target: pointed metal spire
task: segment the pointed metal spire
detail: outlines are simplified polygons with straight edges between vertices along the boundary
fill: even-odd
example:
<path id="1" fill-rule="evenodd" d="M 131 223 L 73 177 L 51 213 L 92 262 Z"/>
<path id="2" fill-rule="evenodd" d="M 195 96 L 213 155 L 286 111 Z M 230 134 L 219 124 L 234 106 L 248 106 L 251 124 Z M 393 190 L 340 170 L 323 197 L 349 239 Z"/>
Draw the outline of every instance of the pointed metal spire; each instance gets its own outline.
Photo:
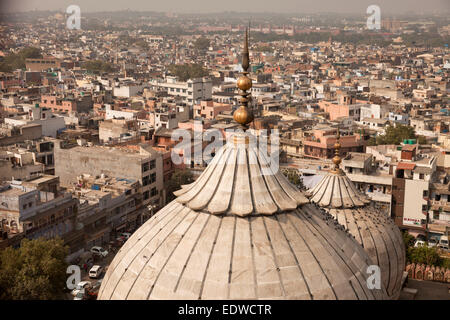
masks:
<path id="1" fill-rule="evenodd" d="M 249 28 L 247 28 L 245 33 L 244 48 L 242 54 L 242 65 L 244 72 L 242 73 L 246 74 L 248 73 L 249 65 L 249 57 L 248 40 L 248 36 Z"/>
<path id="2" fill-rule="evenodd" d="M 338 125 L 336 138 L 337 138 L 336 142 L 334 146 L 335 150 L 335 155 L 333 159 L 334 167 L 334 173 L 342 173 L 342 171 L 339 166 L 342 160 L 341 161 L 340 152 L 341 145 L 340 142 L 340 132 L 339 127 Z"/>
<path id="3" fill-rule="evenodd" d="M 233 117 L 235 121 L 241 124 L 242 129 L 245 130 L 248 128 L 248 124 L 253 121 L 254 117 L 252 111 L 248 109 L 248 104 L 251 99 L 251 93 L 246 91 L 251 90 L 252 84 L 252 80 L 248 77 L 250 64 L 249 58 L 248 37 L 249 28 L 247 28 L 245 34 L 244 46 L 242 54 L 242 66 L 243 70 L 242 75 L 237 82 L 237 86 L 240 90 L 241 100 L 240 98 L 241 105 L 234 113 Z"/>

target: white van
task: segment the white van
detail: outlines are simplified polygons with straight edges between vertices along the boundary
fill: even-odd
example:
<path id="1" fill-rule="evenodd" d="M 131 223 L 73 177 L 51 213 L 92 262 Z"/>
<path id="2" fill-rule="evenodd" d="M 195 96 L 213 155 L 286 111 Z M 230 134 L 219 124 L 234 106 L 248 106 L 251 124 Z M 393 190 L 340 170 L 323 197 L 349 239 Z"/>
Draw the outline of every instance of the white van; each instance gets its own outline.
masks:
<path id="1" fill-rule="evenodd" d="M 440 249 L 447 250 L 448 252 L 449 248 L 449 245 L 448 236 L 441 236 L 439 242 L 438 246 Z"/>
<path id="2" fill-rule="evenodd" d="M 99 278 L 101 275 L 103 271 L 103 269 L 102 267 L 98 265 L 94 265 L 89 271 L 89 277 L 92 278 Z"/>

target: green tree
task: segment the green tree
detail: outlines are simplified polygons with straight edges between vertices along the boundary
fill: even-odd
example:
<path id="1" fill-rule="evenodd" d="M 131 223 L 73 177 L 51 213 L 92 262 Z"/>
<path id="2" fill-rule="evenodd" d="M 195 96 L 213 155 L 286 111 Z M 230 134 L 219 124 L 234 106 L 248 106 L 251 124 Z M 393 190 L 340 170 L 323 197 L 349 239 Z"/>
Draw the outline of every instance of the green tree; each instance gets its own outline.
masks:
<path id="1" fill-rule="evenodd" d="M 66 273 L 67 265 L 65 258 L 68 253 L 68 247 L 64 245 L 63 240 L 58 238 L 49 240 L 42 239 L 30 240 L 26 239 L 22 240 L 20 248 L 17 249 L 9 247 L 4 250 L 0 253 L 0 299 L 27 300 L 38 300 L 61 299 L 63 298 L 67 277 Z"/>
<path id="2" fill-rule="evenodd" d="M 178 65 L 174 64 L 170 64 L 168 68 L 169 72 L 174 75 L 178 77 L 181 81 L 187 81 L 188 79 L 192 79 L 201 77 L 206 76 L 209 74 L 201 65 L 197 64 L 182 64 Z"/>
<path id="3" fill-rule="evenodd" d="M 402 232 L 403 239 L 405 246 L 405 248 L 413 247 L 415 242 L 415 237 L 411 235 L 406 231 Z"/>
<path id="4" fill-rule="evenodd" d="M 422 136 L 418 136 L 417 141 L 419 144 L 427 144 L 427 140 L 426 137 Z"/>
<path id="5" fill-rule="evenodd" d="M 407 260 L 416 263 L 423 263 L 423 264 L 439 266 L 443 263 L 443 259 L 440 256 L 436 248 L 434 247 L 422 246 L 424 247 L 409 247 L 407 250 Z"/>
<path id="6" fill-rule="evenodd" d="M 82 67 L 87 70 L 93 73 L 107 72 L 111 72 L 114 69 L 111 63 L 102 61 L 100 60 L 90 60 L 82 64 Z"/>
<path id="7" fill-rule="evenodd" d="M 28 47 L 23 49 L 17 53 L 12 53 L 6 56 L 4 60 L 0 64 L 0 72 L 10 72 L 17 69 L 25 69 L 25 62 L 27 58 L 42 58 L 41 52 L 39 48 L 32 47 Z"/>
<path id="8" fill-rule="evenodd" d="M 385 129 L 385 134 L 377 136 L 376 141 L 377 145 L 395 144 L 399 144 L 405 139 L 415 139 L 416 137 L 415 132 L 413 127 L 405 125 L 400 125 L 394 126 L 390 125 Z"/>
<path id="9" fill-rule="evenodd" d="M 377 142 L 375 137 L 370 137 L 367 142 L 368 147 L 369 146 L 373 146 L 377 145 Z"/>
<path id="10" fill-rule="evenodd" d="M 147 50 L 149 47 L 148 43 L 144 40 L 139 40 L 134 43 L 134 44 L 144 50 Z"/>
<path id="11" fill-rule="evenodd" d="M 180 189 L 182 185 L 191 183 L 195 180 L 193 180 L 193 175 L 190 170 L 186 169 L 182 169 L 184 170 L 177 170 L 173 173 L 171 177 L 167 183 L 167 187 L 168 201 L 172 201 L 175 197 L 176 196 L 172 193 Z"/>
<path id="12" fill-rule="evenodd" d="M 288 170 L 283 170 L 283 174 L 287 177 L 290 182 L 298 188 L 301 189 L 304 187 L 302 177 L 299 175 L 297 170 L 292 170 L 286 169 Z"/>
<path id="13" fill-rule="evenodd" d="M 201 37 L 197 39 L 196 40 L 194 43 L 194 47 L 199 50 L 204 50 L 208 49 L 210 45 L 210 41 L 206 38 L 205 37 Z"/>

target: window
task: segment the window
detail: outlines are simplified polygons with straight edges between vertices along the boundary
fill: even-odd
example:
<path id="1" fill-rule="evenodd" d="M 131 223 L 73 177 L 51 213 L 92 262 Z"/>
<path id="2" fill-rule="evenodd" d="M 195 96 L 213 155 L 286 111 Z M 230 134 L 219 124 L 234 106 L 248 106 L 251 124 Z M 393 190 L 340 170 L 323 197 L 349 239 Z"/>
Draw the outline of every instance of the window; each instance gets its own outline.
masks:
<path id="1" fill-rule="evenodd" d="M 23 206 L 23 210 L 25 210 L 27 208 L 27 204 L 24 204 Z"/>
<path id="2" fill-rule="evenodd" d="M 150 168 L 150 163 L 148 162 L 143 164 L 142 165 L 142 172 L 145 172 L 149 170 Z"/>
<path id="3" fill-rule="evenodd" d="M 428 206 L 426 205 L 422 205 L 422 211 L 424 211 L 424 212 L 428 210 Z"/>
<path id="4" fill-rule="evenodd" d="M 158 195 L 158 192 L 156 188 L 152 188 L 151 191 L 151 197 L 155 197 L 154 196 Z"/>
<path id="5" fill-rule="evenodd" d="M 143 193 L 144 199 L 145 200 L 149 199 L 149 193 L 150 195 L 149 191 L 146 191 Z"/>
<path id="6" fill-rule="evenodd" d="M 156 166 L 156 160 L 151 160 L 150 163 L 150 170 L 154 169 Z"/>
<path id="7" fill-rule="evenodd" d="M 156 173 L 152 173 L 150 176 L 150 183 L 154 183 L 156 180 Z"/>
<path id="8" fill-rule="evenodd" d="M 428 197 L 428 190 L 423 190 L 423 197 Z"/>
<path id="9" fill-rule="evenodd" d="M 142 182 L 143 186 L 147 186 L 150 182 L 150 176 L 145 176 L 144 178 L 143 176 Z"/>
<path id="10" fill-rule="evenodd" d="M 422 173 L 419 174 L 419 179 L 423 180 L 424 178 L 424 174 Z"/>

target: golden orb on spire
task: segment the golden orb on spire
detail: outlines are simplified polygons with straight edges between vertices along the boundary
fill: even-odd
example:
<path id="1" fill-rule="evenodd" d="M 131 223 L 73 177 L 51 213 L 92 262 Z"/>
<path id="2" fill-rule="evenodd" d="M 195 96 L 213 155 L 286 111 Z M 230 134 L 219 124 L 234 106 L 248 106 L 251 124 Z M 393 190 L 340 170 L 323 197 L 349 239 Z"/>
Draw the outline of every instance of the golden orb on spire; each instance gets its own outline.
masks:
<path id="1" fill-rule="evenodd" d="M 252 112 L 248 110 L 249 109 L 244 106 L 240 106 L 234 113 L 233 116 L 234 120 L 240 124 L 244 126 L 248 124 L 254 120 L 254 117 Z"/>
<path id="2" fill-rule="evenodd" d="M 240 77 L 237 82 L 237 87 L 241 90 L 246 91 L 250 89 L 251 89 L 252 85 L 252 79 L 245 75 L 244 75 Z"/>
<path id="3" fill-rule="evenodd" d="M 339 166 L 342 161 L 341 157 L 340 156 L 340 150 L 341 146 L 340 141 L 340 133 L 339 128 L 338 126 L 336 138 L 337 139 L 334 145 L 335 151 L 335 155 L 332 160 L 335 166 L 334 167 L 334 173 L 342 174 L 342 170 L 339 167 Z"/>
<path id="4" fill-rule="evenodd" d="M 248 39 L 248 28 L 245 33 L 244 48 L 242 54 L 242 65 L 243 71 L 241 76 L 237 81 L 237 86 L 240 90 L 241 100 L 240 98 L 241 106 L 234 112 L 233 116 L 234 120 L 240 124 L 245 131 L 248 124 L 254 120 L 254 116 L 252 112 L 248 107 L 248 105 L 251 100 L 251 92 L 246 92 L 252 88 L 252 79 L 248 76 L 249 62 Z"/>

